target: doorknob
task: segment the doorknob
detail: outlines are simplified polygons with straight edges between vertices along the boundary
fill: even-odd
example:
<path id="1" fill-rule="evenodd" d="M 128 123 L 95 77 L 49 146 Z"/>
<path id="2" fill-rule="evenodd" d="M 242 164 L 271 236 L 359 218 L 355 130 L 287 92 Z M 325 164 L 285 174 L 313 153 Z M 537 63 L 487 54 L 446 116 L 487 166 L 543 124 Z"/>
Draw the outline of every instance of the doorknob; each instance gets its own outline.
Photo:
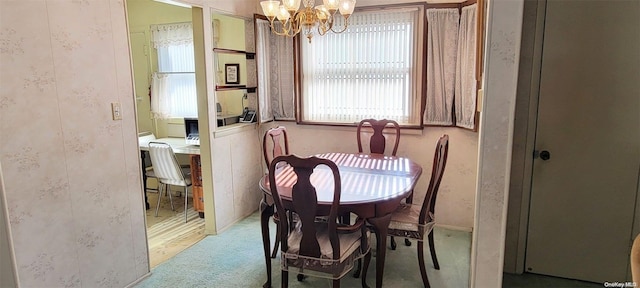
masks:
<path id="1" fill-rule="evenodd" d="M 550 152 L 546 150 L 544 150 L 540 152 L 540 158 L 545 161 L 550 159 Z"/>
<path id="2" fill-rule="evenodd" d="M 542 150 L 542 151 L 535 150 L 534 153 L 534 159 L 539 158 L 545 161 L 550 159 L 550 152 L 546 150 Z"/>

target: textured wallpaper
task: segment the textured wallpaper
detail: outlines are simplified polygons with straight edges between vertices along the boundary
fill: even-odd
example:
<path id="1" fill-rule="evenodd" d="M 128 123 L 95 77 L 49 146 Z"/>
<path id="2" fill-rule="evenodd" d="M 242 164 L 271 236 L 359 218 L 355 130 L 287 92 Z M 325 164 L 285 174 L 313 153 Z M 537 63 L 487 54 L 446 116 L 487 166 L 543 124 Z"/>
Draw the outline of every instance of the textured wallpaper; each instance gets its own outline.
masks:
<path id="1" fill-rule="evenodd" d="M 8 214 L 21 287 L 124 287 L 149 272 L 135 117 L 135 112 L 124 3 L 120 1 L 29 1 L 5 0 L 0 2 L 0 138 L 0 159 L 5 183 Z M 123 120 L 111 120 L 111 102 L 121 103 Z"/>

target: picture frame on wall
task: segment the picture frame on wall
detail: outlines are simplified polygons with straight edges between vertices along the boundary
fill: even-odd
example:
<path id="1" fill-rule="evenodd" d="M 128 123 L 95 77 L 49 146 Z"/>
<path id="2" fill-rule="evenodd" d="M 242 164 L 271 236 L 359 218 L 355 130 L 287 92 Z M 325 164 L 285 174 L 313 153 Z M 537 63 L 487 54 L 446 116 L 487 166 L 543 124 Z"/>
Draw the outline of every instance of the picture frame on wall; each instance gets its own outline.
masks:
<path id="1" fill-rule="evenodd" d="M 225 83 L 228 84 L 240 84 L 239 73 L 239 64 L 225 64 Z"/>

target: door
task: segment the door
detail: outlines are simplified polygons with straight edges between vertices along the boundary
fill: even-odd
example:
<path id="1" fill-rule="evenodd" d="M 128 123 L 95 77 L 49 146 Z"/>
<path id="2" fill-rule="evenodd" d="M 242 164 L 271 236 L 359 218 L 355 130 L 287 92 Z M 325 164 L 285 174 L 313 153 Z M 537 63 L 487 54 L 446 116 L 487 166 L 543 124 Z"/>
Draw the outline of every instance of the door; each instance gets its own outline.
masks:
<path id="1" fill-rule="evenodd" d="M 598 282 L 626 280 L 640 164 L 640 6 L 639 1 L 547 1 L 540 82 L 538 114 L 535 149 L 542 152 L 534 161 L 525 266 L 527 272 Z"/>
<path id="2" fill-rule="evenodd" d="M 150 112 L 149 79 L 149 73 L 148 43 L 144 32 L 131 32 L 130 34 L 131 48 L 135 86 L 135 92 L 137 104 L 138 126 L 138 132 L 150 131 L 156 134 L 153 128 Z"/>

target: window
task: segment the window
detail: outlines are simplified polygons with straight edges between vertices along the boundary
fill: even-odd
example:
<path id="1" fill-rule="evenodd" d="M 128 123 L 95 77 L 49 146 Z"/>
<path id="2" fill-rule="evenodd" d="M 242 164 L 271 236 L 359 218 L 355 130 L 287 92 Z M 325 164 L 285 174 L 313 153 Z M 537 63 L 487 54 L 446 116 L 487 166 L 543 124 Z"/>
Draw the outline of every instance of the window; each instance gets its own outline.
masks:
<path id="1" fill-rule="evenodd" d="M 345 32 L 337 34 L 331 32 L 323 36 L 315 36 L 310 44 L 306 41 L 300 42 L 301 86 L 301 122 L 352 124 L 366 118 L 391 119 L 405 125 L 419 125 L 421 118 L 420 111 L 422 91 L 422 60 L 421 53 L 423 46 L 420 35 L 422 32 L 423 8 L 415 7 L 390 8 L 356 12 L 349 19 L 349 25 Z M 342 27 L 341 17 L 336 17 L 337 27 Z"/>
<path id="2" fill-rule="evenodd" d="M 153 74 L 151 93 L 151 109 L 155 118 L 183 117 L 197 117 L 197 95 L 196 90 L 193 36 L 191 23 L 179 23 L 175 24 L 153 25 L 151 28 L 154 47 L 157 51 L 158 63 L 158 72 Z"/>

